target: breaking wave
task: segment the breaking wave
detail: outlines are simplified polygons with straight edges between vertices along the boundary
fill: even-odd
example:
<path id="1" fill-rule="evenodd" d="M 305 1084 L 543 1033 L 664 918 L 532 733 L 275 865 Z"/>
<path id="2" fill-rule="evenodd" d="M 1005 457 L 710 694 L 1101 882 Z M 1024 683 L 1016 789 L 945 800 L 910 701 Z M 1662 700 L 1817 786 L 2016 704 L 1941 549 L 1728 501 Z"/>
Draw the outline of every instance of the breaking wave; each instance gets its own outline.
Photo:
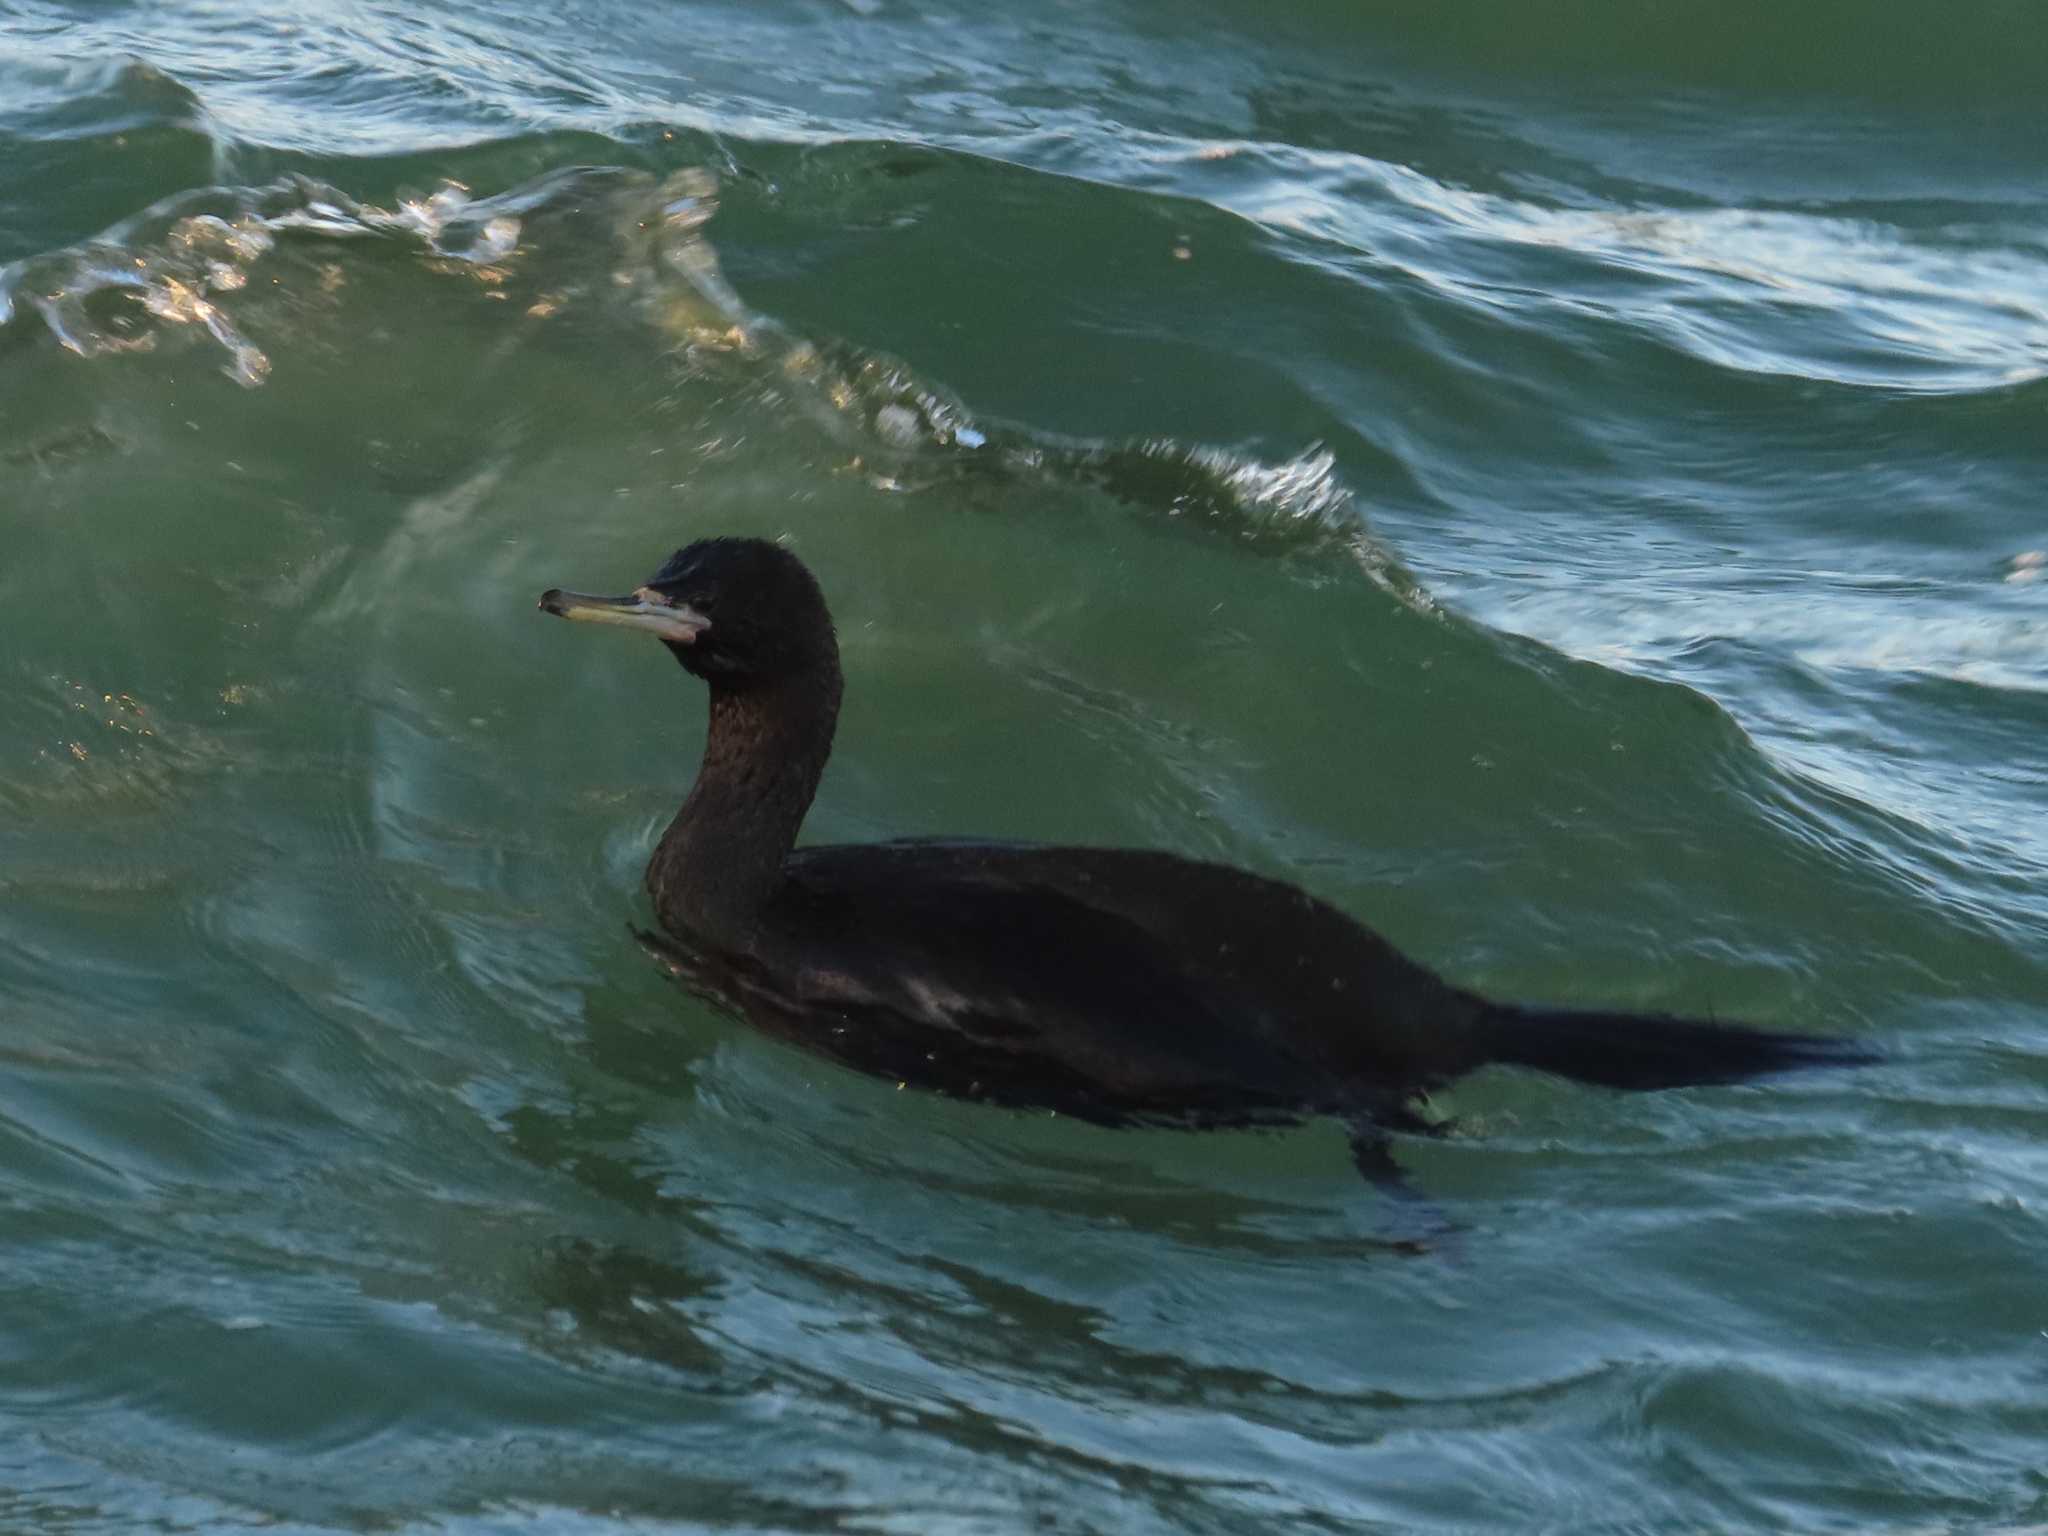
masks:
<path id="1" fill-rule="evenodd" d="M 263 303 L 283 285 L 332 293 L 350 280 L 332 248 L 367 241 L 406 250 L 434 274 L 465 279 L 525 318 L 551 319 L 577 307 L 626 305 L 653 334 L 672 364 L 698 377 L 726 372 L 735 391 L 772 385 L 779 398 L 844 446 L 854 467 L 882 490 L 917 490 L 957 478 L 1046 479 L 1092 486 L 1144 511 L 1280 547 L 1325 544 L 1352 550 L 1377 577 L 1395 569 L 1390 557 L 1365 543 L 1364 521 L 1329 449 L 1317 444 L 1279 462 L 1177 439 L 1073 440 L 976 418 L 968 407 L 891 356 L 830 339 L 813 340 L 750 308 L 726 278 L 705 229 L 719 208 L 719 180 L 706 168 L 690 167 L 663 178 L 615 167 L 566 168 L 499 194 L 479 197 L 455 181 L 378 206 L 302 174 L 258 188 L 214 187 L 168 199 L 82 244 L 0 268 L 0 328 L 39 324 L 53 343 L 88 360 L 155 351 L 169 339 L 196 338 L 220 351 L 220 371 L 246 389 L 271 380 L 275 345 L 265 339 Z"/>

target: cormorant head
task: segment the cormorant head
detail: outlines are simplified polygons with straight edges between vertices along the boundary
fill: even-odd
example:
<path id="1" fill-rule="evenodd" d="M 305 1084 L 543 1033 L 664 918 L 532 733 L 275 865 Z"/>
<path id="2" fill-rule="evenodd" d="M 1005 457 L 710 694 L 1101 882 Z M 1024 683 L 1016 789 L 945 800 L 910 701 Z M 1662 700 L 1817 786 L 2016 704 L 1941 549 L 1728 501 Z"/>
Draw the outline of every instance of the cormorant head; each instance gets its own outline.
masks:
<path id="1" fill-rule="evenodd" d="M 603 597 L 551 588 L 539 598 L 541 610 L 574 620 L 608 623 L 644 630 L 662 640 L 688 671 L 714 684 L 739 688 L 792 677 L 836 660 L 836 645 L 827 606 L 812 574 L 792 552 L 769 540 L 725 537 L 700 540 L 676 552 L 654 577 L 625 597 Z"/>

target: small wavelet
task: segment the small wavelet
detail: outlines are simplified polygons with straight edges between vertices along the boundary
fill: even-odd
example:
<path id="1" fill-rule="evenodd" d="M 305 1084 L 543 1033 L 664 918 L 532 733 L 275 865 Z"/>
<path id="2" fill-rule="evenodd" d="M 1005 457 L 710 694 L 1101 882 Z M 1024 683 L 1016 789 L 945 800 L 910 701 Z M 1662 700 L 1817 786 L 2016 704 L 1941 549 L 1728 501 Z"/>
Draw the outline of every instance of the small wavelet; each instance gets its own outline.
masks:
<path id="1" fill-rule="evenodd" d="M 291 176 L 263 188 L 211 188 L 167 199 L 90 242 L 0 268 L 0 327 L 17 321 L 25 302 L 61 347 L 87 358 L 154 349 L 165 327 L 192 326 L 207 333 L 226 355 L 223 371 L 243 387 L 261 386 L 271 373 L 271 359 L 237 324 L 229 297 L 248 289 L 252 274 L 286 236 L 412 240 L 431 258 L 486 269 L 511 257 L 520 242 L 520 212 L 549 196 L 563 179 L 559 174 L 499 198 L 472 200 L 465 188 L 450 184 L 429 195 L 401 197 L 393 208 L 378 208 L 305 176 Z"/>
<path id="2" fill-rule="evenodd" d="M 44 138 L 110 134 L 158 124 L 197 124 L 204 113 L 197 94 L 173 75 L 138 57 L 62 62 L 32 55 L 0 57 L 0 79 L 5 79 L 5 108 L 0 110 L 0 128 L 28 127 Z"/>
<path id="3" fill-rule="evenodd" d="M 2048 262 L 2034 243 L 1973 222 L 1917 228 L 1857 208 L 1627 206 L 1552 184 L 1552 200 L 1468 188 L 1407 165 L 1354 153 L 1262 142 L 1201 144 L 1162 137 L 1152 155 L 1183 170 L 1178 189 L 1271 228 L 1326 246 L 1406 272 L 1439 293 L 1489 310 L 1544 314 L 1571 330 L 1588 316 L 1609 316 L 1717 367 L 1902 391 L 1964 393 L 2003 388 L 2048 377 Z M 1545 263 L 1541 289 L 1529 282 L 1530 264 L 1547 251 L 1564 259 Z"/>

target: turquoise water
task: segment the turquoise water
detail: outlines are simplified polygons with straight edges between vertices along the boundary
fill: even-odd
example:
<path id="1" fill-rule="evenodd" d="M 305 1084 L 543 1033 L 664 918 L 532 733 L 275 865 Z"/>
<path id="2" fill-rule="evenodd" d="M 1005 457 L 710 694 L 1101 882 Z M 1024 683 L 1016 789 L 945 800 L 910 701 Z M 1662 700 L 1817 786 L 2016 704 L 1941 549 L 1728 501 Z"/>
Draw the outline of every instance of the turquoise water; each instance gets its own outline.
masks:
<path id="1" fill-rule="evenodd" d="M 2048 1516 L 2048 385 L 2048 22 L 2025 6 L 1327 7 L 907 3 L 264 8 L 225 0 L 175 9 L 33 3 L 0 12 L 0 1491 L 6 1530 L 1098 1532 L 2024 1530 Z M 1153 845 L 1295 879 L 1464 983 L 1518 998 L 1711 1013 L 1880 1044 L 1876 1069 L 1637 1097 L 1496 1071 L 1441 1097 L 1455 1130 L 1399 1154 L 1460 1235 L 1429 1258 L 1389 1252 L 1387 1204 L 1351 1173 L 1340 1134 L 1116 1133 L 905 1094 L 774 1045 L 670 988 L 632 942 L 640 865 L 696 762 L 702 707 L 657 648 L 540 619 L 543 586 L 624 589 L 703 532 L 786 534 L 825 581 L 847 650 L 848 712 L 811 838 L 951 832 Z"/>

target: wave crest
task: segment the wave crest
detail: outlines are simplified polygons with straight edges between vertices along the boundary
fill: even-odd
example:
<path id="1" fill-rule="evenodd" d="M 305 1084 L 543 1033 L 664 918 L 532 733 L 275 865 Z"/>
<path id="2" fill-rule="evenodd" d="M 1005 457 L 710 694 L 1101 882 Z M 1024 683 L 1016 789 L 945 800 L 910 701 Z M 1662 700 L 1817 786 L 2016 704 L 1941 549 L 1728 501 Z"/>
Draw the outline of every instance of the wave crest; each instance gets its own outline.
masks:
<path id="1" fill-rule="evenodd" d="M 507 259 L 519 244 L 522 212 L 554 196 L 564 175 L 499 197 L 473 201 L 465 188 L 450 182 L 428 196 L 402 197 L 389 209 L 358 201 L 330 185 L 297 174 L 260 188 L 209 188 L 168 198 L 90 241 L 0 268 L 0 326 L 31 310 L 58 344 L 83 357 L 152 350 L 165 326 L 197 326 L 228 354 L 224 372 L 247 388 L 261 385 L 270 374 L 270 358 L 238 326 L 224 297 L 247 288 L 252 272 L 287 235 L 306 234 L 333 239 L 410 238 L 432 257 L 480 268 Z"/>
<path id="2" fill-rule="evenodd" d="M 214 187 L 169 198 L 90 241 L 0 269 L 0 326 L 34 316 L 57 344 L 86 359 L 155 350 L 167 332 L 188 331 L 221 348 L 224 373 L 246 389 L 264 385 L 273 372 L 258 316 L 244 312 L 249 297 L 271 287 L 255 279 L 294 242 L 387 242 L 411 247 L 431 273 L 471 276 L 525 317 L 548 319 L 570 308 L 622 307 L 659 337 L 671 365 L 722 390 L 766 398 L 821 430 L 879 490 L 913 492 L 973 479 L 1040 480 L 1092 487 L 1143 511 L 1224 531 L 1254 544 L 1287 548 L 1326 543 L 1359 553 L 1365 523 L 1329 449 L 1318 444 L 1278 461 L 1163 436 L 1114 441 L 1060 438 L 1019 425 L 980 422 L 965 404 L 897 358 L 835 340 L 809 338 L 750 308 L 726 278 L 706 231 L 719 210 L 720 186 L 712 171 L 690 166 L 661 179 L 619 168 L 577 166 L 484 198 L 453 182 L 379 206 L 300 174 L 257 188 Z M 328 289 L 345 285 L 348 272 L 324 255 L 312 263 L 297 262 Z M 1365 560 L 1377 575 L 1394 569 L 1382 551 Z"/>

